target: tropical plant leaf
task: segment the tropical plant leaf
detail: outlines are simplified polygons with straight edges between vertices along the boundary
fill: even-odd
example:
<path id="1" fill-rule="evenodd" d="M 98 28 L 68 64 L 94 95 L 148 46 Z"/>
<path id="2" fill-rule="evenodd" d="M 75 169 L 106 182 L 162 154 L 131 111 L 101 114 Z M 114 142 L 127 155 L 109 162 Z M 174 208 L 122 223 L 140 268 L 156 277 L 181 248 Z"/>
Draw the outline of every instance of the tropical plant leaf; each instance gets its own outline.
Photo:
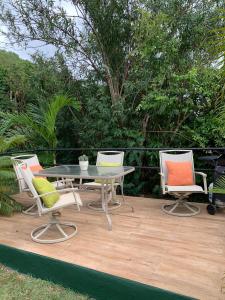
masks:
<path id="1" fill-rule="evenodd" d="M 0 137 L 0 153 L 6 152 L 7 151 L 11 148 L 13 148 L 24 143 L 25 143 L 26 139 L 25 136 L 21 135 L 15 135 L 8 138 L 1 136 Z"/>
<path id="2" fill-rule="evenodd" d="M 0 214 L 7 216 L 11 216 L 13 212 L 13 210 L 12 206 L 7 203 L 4 201 L 0 201 Z"/>
<path id="3" fill-rule="evenodd" d="M 0 178 L 8 180 L 9 179 L 14 179 L 15 177 L 14 172 L 12 170 L 8 169 L 9 170 L 5 169 L 0 169 Z"/>
<path id="4" fill-rule="evenodd" d="M 0 214 L 7 215 L 9 216 L 10 215 L 14 212 L 21 212 L 23 207 L 20 203 L 16 202 L 12 197 L 6 194 L 2 193 L 0 193 Z"/>
<path id="5" fill-rule="evenodd" d="M 17 187 L 15 183 L 15 176 L 14 171 L 13 171 L 11 162 L 10 157 L 6 156 L 0 156 L 0 214 L 4 215 L 9 216 L 15 211 L 20 211 L 22 210 L 22 206 L 13 199 L 10 195 L 11 194 L 16 191 Z M 0 152 L 4 152 L 9 150 L 10 148 L 23 144 L 26 140 L 24 136 L 18 135 L 16 135 L 11 137 L 5 138 L 2 136 L 0 136 Z"/>
<path id="6" fill-rule="evenodd" d="M 4 113 L 0 112 L 0 116 L 4 119 L 0 128 L 0 133 L 3 134 L 7 132 L 13 128 L 17 128 L 19 133 L 21 132 L 21 128 L 26 129 L 28 134 L 26 134 L 29 138 L 41 137 L 50 148 L 55 148 L 57 144 L 56 129 L 56 123 L 57 117 L 60 111 L 66 106 L 70 106 L 78 110 L 80 109 L 80 105 L 78 101 L 74 99 L 61 95 L 57 95 L 52 98 L 48 103 L 41 103 L 38 107 L 35 105 L 30 105 L 27 113 Z M 10 139 L 9 142 L 14 143 Z M 2 150 L 5 151 L 5 149 Z"/>
<path id="7" fill-rule="evenodd" d="M 1 170 L 3 168 L 8 168 L 12 166 L 11 159 L 11 158 L 7 156 L 3 156 L 1 157 L 0 155 L 0 166 Z"/>

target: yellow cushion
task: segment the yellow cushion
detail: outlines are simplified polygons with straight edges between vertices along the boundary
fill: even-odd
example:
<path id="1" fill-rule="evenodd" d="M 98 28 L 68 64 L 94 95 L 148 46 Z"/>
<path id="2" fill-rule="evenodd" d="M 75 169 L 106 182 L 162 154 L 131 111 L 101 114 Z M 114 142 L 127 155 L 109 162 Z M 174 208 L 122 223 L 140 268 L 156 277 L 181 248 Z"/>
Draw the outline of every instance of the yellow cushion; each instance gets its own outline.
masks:
<path id="1" fill-rule="evenodd" d="M 120 163 L 106 162 L 99 162 L 98 166 L 107 167 L 117 167 L 122 165 Z"/>
<path id="2" fill-rule="evenodd" d="M 120 163 L 106 162 L 99 162 L 98 166 L 107 167 L 118 167 L 122 165 Z M 100 184 L 105 183 L 111 184 L 109 183 L 113 182 L 114 184 L 115 180 L 114 178 L 112 182 L 111 180 L 107 182 L 107 180 L 99 179 L 95 179 L 96 184 L 97 183 L 102 183 Z"/>
<path id="3" fill-rule="evenodd" d="M 49 195 L 43 196 L 41 198 L 45 206 L 45 207 L 50 208 L 59 200 L 60 194 L 56 191 L 56 188 L 46 179 L 44 178 L 37 178 L 37 177 L 32 179 L 32 182 L 35 188 L 39 195 L 55 191 L 55 193 Z"/>

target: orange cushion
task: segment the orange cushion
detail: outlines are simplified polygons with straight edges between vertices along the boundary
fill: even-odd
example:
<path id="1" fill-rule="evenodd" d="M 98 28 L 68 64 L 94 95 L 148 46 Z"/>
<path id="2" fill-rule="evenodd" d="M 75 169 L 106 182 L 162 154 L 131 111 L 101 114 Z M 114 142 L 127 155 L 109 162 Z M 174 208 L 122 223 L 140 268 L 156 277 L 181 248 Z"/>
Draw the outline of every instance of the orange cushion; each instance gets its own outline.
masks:
<path id="1" fill-rule="evenodd" d="M 34 172 L 38 172 L 44 169 L 43 168 L 41 165 L 32 165 L 28 167 L 30 168 L 30 169 L 34 174 Z"/>
<path id="2" fill-rule="evenodd" d="M 43 168 L 41 165 L 33 165 L 29 166 L 29 167 L 32 173 L 35 173 L 40 171 L 44 169 Z M 46 177 L 36 176 L 34 177 L 38 178 L 42 178 L 46 179 Z"/>
<path id="3" fill-rule="evenodd" d="M 193 178 L 193 174 L 192 163 L 188 161 L 181 162 L 167 161 L 166 162 L 167 170 L 168 174 L 167 179 L 167 185 L 174 186 L 178 186 L 193 185 L 194 183 Z"/>

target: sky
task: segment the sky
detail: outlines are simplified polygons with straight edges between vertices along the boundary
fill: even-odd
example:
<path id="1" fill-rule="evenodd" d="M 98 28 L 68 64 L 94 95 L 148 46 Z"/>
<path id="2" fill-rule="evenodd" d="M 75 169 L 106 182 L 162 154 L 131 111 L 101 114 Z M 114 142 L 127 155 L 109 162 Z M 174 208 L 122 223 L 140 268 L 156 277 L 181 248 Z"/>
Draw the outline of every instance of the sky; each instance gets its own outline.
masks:
<path id="1" fill-rule="evenodd" d="M 31 55 L 35 53 L 37 50 L 43 53 L 46 57 L 50 57 L 54 55 L 56 48 L 52 45 L 42 46 L 43 43 L 36 41 L 31 42 L 27 48 L 27 49 L 20 47 L 16 45 L 11 46 L 8 41 L 7 38 L 0 33 L 0 49 L 1 49 L 14 52 L 19 55 L 21 59 L 31 60 Z M 70 14 L 76 13 L 73 5 L 70 1 L 64 0 L 57 0 L 56 3 L 62 5 L 65 10 Z M 4 26 L 0 24 L 0 29 L 5 30 Z"/>
<path id="2" fill-rule="evenodd" d="M 51 45 L 43 46 L 41 46 L 41 43 L 37 41 L 31 42 L 29 45 L 31 46 L 26 49 L 22 47 L 16 46 L 17 45 L 10 46 L 8 41 L 4 36 L 0 35 L 0 49 L 2 49 L 8 51 L 14 52 L 19 55 L 20 58 L 27 60 L 31 60 L 31 55 L 35 53 L 38 50 L 43 53 L 46 57 L 50 57 L 54 55 L 55 51 L 55 47 Z"/>

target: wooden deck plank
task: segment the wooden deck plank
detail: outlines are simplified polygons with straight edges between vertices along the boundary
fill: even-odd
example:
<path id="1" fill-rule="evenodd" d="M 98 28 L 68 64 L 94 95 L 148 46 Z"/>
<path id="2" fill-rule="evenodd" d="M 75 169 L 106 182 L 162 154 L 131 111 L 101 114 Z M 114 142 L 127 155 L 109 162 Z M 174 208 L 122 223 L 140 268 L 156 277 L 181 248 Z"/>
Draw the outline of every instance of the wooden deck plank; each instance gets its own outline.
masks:
<path id="1" fill-rule="evenodd" d="M 166 215 L 161 211 L 161 204 L 168 200 L 134 197 L 126 197 L 127 203 L 134 206 L 136 212 L 132 213 L 129 206 L 123 206 L 112 213 L 113 231 L 108 231 L 104 214 L 91 211 L 84 205 L 79 213 L 75 208 L 64 208 L 62 219 L 76 223 L 78 227 L 78 234 L 73 238 L 62 243 L 51 245 L 38 244 L 31 241 L 30 233 L 35 227 L 44 223 L 48 217 L 34 217 L 16 213 L 12 218 L 0 217 L 0 243 L 70 262 L 101 271 L 141 282 L 204 300 L 219 299 L 225 299 L 225 294 L 221 293 L 222 276 L 225 271 L 225 212 L 221 212 L 213 216 L 207 215 L 204 204 L 200 204 L 202 213 L 194 217 L 185 218 Z M 85 205 L 89 199 L 94 199 L 99 196 L 93 194 L 80 194 Z M 22 194 L 17 197 L 18 201 L 29 203 L 26 195 Z"/>

